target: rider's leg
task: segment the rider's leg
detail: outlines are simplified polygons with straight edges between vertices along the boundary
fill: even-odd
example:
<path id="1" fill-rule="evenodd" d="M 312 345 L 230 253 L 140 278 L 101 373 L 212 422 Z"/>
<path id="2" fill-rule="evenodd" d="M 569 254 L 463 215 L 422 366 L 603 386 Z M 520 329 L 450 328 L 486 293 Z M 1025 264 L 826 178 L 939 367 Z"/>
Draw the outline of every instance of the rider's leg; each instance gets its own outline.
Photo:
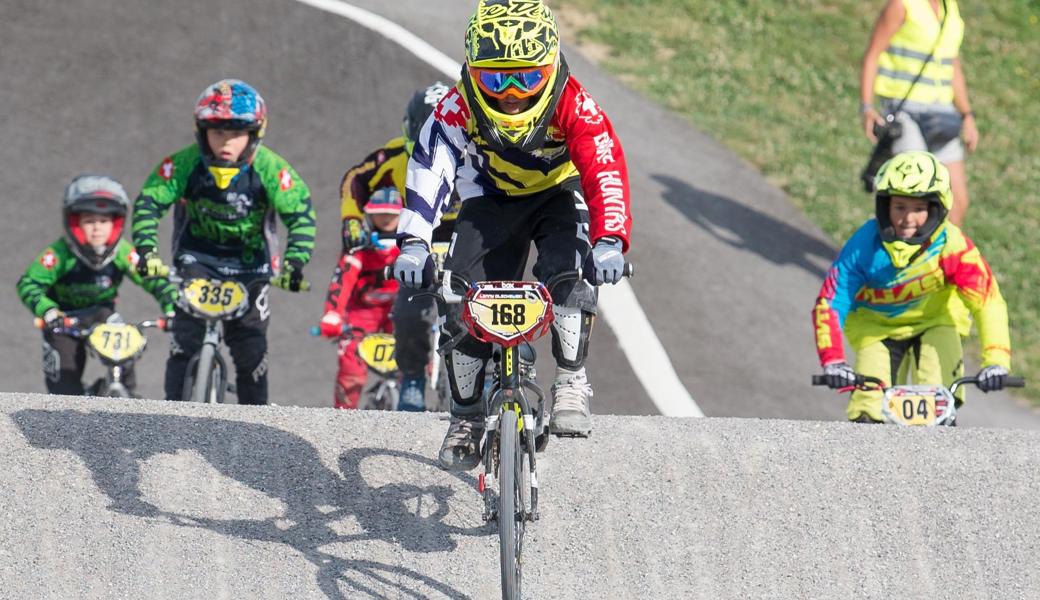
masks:
<path id="1" fill-rule="evenodd" d="M 530 245 L 530 232 L 531 211 L 537 206 L 526 199 L 517 200 L 494 197 L 485 197 L 464 203 L 457 219 L 451 250 L 444 267 L 472 281 L 494 279 L 517 279 L 522 275 Z M 442 467 L 451 470 L 468 470 L 480 463 L 479 444 L 484 428 L 484 416 L 481 400 L 484 384 L 486 363 L 491 354 L 491 347 L 468 336 L 444 357 L 452 398 L 451 409 L 452 419 L 438 458 Z M 461 306 L 448 306 L 442 339 L 443 344 L 466 330 L 460 319 Z"/>
<path id="2" fill-rule="evenodd" d="M 553 406 L 550 427 L 554 433 L 570 435 L 588 435 L 592 429 L 590 401 L 593 393 L 585 372 L 585 361 L 588 355 L 589 339 L 596 311 L 597 295 L 596 289 L 584 281 L 569 281 L 558 285 L 552 290 L 554 305 L 554 321 L 552 327 L 552 351 L 557 364 L 556 374 L 552 388 Z M 534 234 L 538 257 L 533 270 L 536 277 L 543 282 L 562 272 L 576 269 L 583 266 L 590 251 L 587 207 L 580 193 L 573 184 L 566 184 L 559 192 L 541 207 L 538 224 Z"/>
<path id="3" fill-rule="evenodd" d="M 909 348 L 913 340 L 898 341 L 892 340 L 882 340 L 859 346 L 856 350 L 855 368 L 858 373 L 867 376 L 876 377 L 882 380 L 888 385 L 900 384 L 900 371 L 906 372 L 903 364 L 907 359 Z M 869 391 L 853 390 L 847 406 L 847 417 L 849 421 L 861 422 L 865 418 L 873 422 L 883 422 L 882 406 L 883 392 L 874 390 Z"/>
<path id="4" fill-rule="evenodd" d="M 954 326 L 938 326 L 925 331 L 919 338 L 920 342 L 912 350 L 914 357 L 912 363 L 914 384 L 950 386 L 955 379 L 963 376 L 964 372 L 963 355 L 960 336 Z M 955 393 L 958 407 L 966 400 L 963 386 Z"/>
<path id="5" fill-rule="evenodd" d="M 356 352 L 360 336 L 352 336 L 341 339 L 338 346 L 339 360 L 339 368 L 337 373 L 334 397 L 335 408 L 344 409 L 358 409 L 360 396 L 367 379 L 367 368 Z"/>
<path id="6" fill-rule="evenodd" d="M 164 387 L 165 396 L 167 400 L 182 400 L 184 381 L 189 361 L 201 348 L 205 332 L 205 323 L 178 308 L 175 313 L 173 327 L 171 332 L 170 351 L 165 370 Z"/>
<path id="7" fill-rule="evenodd" d="M 406 288 L 401 290 L 396 298 L 392 313 L 396 360 L 402 375 L 402 381 L 399 407 L 403 410 L 424 410 L 425 406 L 426 368 L 429 362 L 431 353 L 431 332 L 437 317 L 437 309 L 433 298 L 412 298 L 419 291 Z"/>
<path id="8" fill-rule="evenodd" d="M 269 366 L 266 333 L 269 321 L 268 293 L 271 286 L 265 282 L 256 282 L 248 286 L 249 296 L 252 300 L 249 310 L 241 318 L 225 322 L 225 340 L 235 365 L 236 389 L 239 404 L 264 405 L 268 403 L 268 372 Z"/>
<path id="9" fill-rule="evenodd" d="M 66 335 L 55 335 L 45 330 L 43 337 L 43 366 L 46 387 L 49 394 L 77 395 L 84 395 L 82 379 L 86 359 L 85 342 Z"/>

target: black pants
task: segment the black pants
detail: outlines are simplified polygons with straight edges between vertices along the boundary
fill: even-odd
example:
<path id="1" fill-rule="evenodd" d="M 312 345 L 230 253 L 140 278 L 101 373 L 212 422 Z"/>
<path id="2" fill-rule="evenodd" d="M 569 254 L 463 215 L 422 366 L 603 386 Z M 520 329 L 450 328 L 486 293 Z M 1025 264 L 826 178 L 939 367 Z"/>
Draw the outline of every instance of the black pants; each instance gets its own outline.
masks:
<path id="1" fill-rule="evenodd" d="M 46 329 L 43 334 L 44 341 L 43 350 L 43 367 L 46 387 L 49 394 L 81 395 L 85 393 L 82 378 L 85 368 L 87 351 L 85 339 L 58 334 L 58 336 Z M 82 311 L 69 313 L 79 319 L 79 327 L 86 328 L 105 321 L 115 312 L 111 307 L 100 307 Z M 136 381 L 132 366 L 124 370 L 123 383 L 129 390 L 133 390 Z"/>
<path id="2" fill-rule="evenodd" d="M 527 197 L 488 196 L 467 200 L 463 205 L 456 222 L 453 244 L 446 262 L 446 268 L 471 280 L 518 280 L 523 278 L 531 243 L 535 244 L 538 254 L 533 270 L 534 276 L 544 283 L 557 274 L 583 266 L 590 252 L 588 209 L 580 193 L 580 183 L 575 178 L 556 188 Z M 585 282 L 570 281 L 559 284 L 551 291 L 554 303 L 595 313 L 597 300 L 596 289 Z M 444 334 L 448 340 L 466 328 L 461 322 L 461 304 L 448 308 Z M 456 347 L 461 352 L 473 357 L 490 358 L 491 346 L 468 337 Z"/>
<path id="3" fill-rule="evenodd" d="M 268 403 L 268 359 L 266 334 L 270 310 L 268 298 L 270 286 L 266 278 L 258 279 L 254 276 L 240 276 L 248 289 L 250 307 L 241 318 L 223 321 L 224 340 L 234 361 L 238 404 L 264 405 Z M 201 348 L 205 332 L 205 321 L 189 314 L 178 308 L 176 312 L 169 358 L 167 363 L 164 384 L 166 399 L 171 400 L 182 400 L 184 380 L 189 361 Z M 178 262 L 178 272 L 186 279 L 193 276 L 216 277 L 224 280 L 228 276 L 219 276 L 196 263 L 185 266 Z"/>
<path id="4" fill-rule="evenodd" d="M 402 287 L 396 298 L 392 312 L 394 328 L 396 361 L 404 378 L 418 378 L 424 376 L 426 367 L 430 359 L 432 349 L 431 332 L 438 314 L 434 298 L 418 298 L 410 300 L 420 290 Z"/>

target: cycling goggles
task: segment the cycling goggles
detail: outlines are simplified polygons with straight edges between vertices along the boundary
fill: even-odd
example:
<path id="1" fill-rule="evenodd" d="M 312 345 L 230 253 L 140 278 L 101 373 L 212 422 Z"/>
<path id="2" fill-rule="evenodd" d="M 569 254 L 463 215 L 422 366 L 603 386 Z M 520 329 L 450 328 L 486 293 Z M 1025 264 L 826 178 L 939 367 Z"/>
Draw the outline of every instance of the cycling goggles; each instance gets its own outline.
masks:
<path id="1" fill-rule="evenodd" d="M 520 70 L 471 68 L 470 70 L 481 91 L 494 99 L 504 99 L 508 94 L 518 98 L 527 98 L 538 94 L 547 84 L 554 70 L 554 65 L 549 65 Z"/>

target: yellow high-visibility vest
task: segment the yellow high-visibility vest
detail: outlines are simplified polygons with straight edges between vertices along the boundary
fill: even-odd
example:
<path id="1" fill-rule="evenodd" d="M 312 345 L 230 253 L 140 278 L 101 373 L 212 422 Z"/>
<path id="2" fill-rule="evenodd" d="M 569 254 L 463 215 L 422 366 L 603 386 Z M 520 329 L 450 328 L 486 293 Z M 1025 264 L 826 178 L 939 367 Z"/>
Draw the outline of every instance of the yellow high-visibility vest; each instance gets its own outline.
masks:
<path id="1" fill-rule="evenodd" d="M 879 57 L 879 69 L 874 85 L 874 93 L 883 98 L 902 99 L 905 95 L 910 101 L 933 104 L 952 104 L 954 95 L 952 84 L 954 69 L 954 60 L 958 55 L 964 32 L 964 25 L 956 0 L 946 0 L 947 15 L 938 44 L 942 6 L 940 1 L 940 16 L 933 11 L 929 0 L 903 0 L 906 14 L 904 23 L 892 38 L 888 47 Z M 935 51 L 917 82 L 910 87 L 934 46 Z"/>

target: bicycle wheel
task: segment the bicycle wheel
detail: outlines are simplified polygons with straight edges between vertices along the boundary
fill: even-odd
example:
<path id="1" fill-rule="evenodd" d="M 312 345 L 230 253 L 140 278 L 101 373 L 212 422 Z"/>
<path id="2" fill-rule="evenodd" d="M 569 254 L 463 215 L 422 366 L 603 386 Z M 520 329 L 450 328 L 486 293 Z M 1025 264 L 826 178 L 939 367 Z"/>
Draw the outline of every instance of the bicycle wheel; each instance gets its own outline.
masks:
<path id="1" fill-rule="evenodd" d="M 502 413 L 500 429 L 498 518 L 502 591 L 503 600 L 515 600 L 520 598 L 521 580 L 521 554 L 526 515 L 523 489 L 524 483 L 523 452 L 519 443 L 516 411 L 507 410 Z"/>
<path id="2" fill-rule="evenodd" d="M 204 344 L 199 353 L 192 387 L 191 398 L 192 402 L 204 403 L 215 402 L 213 391 L 214 358 L 215 348 L 208 344 Z"/>

